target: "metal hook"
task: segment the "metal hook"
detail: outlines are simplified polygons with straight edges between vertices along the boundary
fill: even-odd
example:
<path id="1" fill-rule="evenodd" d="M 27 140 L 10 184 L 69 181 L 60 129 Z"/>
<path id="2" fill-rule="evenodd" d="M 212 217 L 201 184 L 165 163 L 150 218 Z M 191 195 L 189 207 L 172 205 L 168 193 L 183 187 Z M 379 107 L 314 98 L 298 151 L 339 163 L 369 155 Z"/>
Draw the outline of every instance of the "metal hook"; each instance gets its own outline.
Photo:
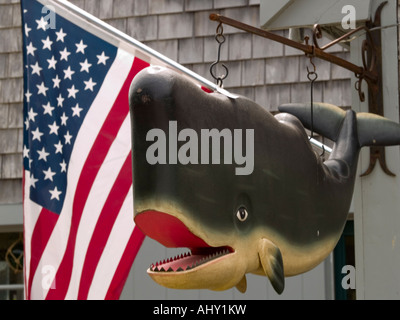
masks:
<path id="1" fill-rule="evenodd" d="M 220 61 L 221 47 L 222 45 L 225 41 L 225 37 L 223 34 L 223 28 L 222 23 L 219 23 L 216 30 L 215 40 L 216 40 L 218 44 L 218 48 L 217 59 L 214 63 L 211 64 L 210 69 L 210 73 L 213 78 L 217 81 L 217 85 L 222 88 L 223 81 L 228 75 L 229 71 L 225 64 L 221 64 L 222 66 L 225 70 L 225 74 L 224 74 L 220 76 L 216 76 L 213 69 Z"/>
<path id="2" fill-rule="evenodd" d="M 306 67 L 308 73 L 307 76 L 308 79 L 313 82 L 314 81 L 318 78 L 318 76 L 316 72 L 316 66 L 313 61 L 313 55 L 310 55 L 309 57 L 310 63 L 312 66 L 313 67 L 313 71 L 310 71 L 309 66 Z"/>

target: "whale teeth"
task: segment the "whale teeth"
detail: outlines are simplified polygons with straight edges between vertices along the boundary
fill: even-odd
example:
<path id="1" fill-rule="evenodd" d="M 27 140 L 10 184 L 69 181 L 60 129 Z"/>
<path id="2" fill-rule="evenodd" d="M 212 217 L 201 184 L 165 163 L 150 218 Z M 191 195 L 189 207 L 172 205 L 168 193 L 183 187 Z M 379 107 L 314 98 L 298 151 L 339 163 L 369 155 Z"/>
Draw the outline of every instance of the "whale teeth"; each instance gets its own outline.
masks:
<path id="1" fill-rule="evenodd" d="M 230 253 L 229 249 L 225 248 L 218 248 L 220 249 L 209 253 L 208 255 L 202 255 L 198 254 L 192 255 L 192 251 L 182 253 L 172 257 L 159 261 L 154 264 L 152 263 L 149 269 L 154 272 L 178 272 L 187 271 L 197 267 L 208 262 L 221 257 Z M 185 260 L 182 261 L 179 266 L 177 262 L 182 259 L 189 258 L 194 262 L 185 262 Z M 175 267 L 173 264 L 170 263 L 175 263 Z M 196 260 L 192 258 L 197 258 Z"/>

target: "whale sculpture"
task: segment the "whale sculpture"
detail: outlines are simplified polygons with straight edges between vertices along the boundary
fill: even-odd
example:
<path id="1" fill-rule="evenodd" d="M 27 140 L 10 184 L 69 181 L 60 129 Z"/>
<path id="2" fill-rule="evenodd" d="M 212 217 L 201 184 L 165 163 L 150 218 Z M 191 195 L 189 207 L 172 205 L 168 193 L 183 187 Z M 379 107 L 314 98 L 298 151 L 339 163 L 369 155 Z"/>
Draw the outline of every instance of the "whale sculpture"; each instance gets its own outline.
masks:
<path id="1" fill-rule="evenodd" d="M 219 93 L 206 93 L 196 84 L 174 71 L 158 67 L 150 67 L 141 71 L 132 82 L 129 95 L 132 124 L 134 215 L 135 223 L 144 233 L 167 247 L 184 247 L 191 250 L 180 256 L 152 264 L 147 272 L 155 282 L 168 288 L 225 290 L 235 286 L 241 293 L 246 291 L 246 273 L 253 273 L 267 276 L 275 290 L 280 294 L 284 289 L 284 278 L 306 272 L 321 263 L 334 248 L 343 231 L 352 198 L 360 147 L 375 145 L 396 145 L 400 143 L 400 125 L 377 115 L 343 110 L 335 106 L 321 103 L 313 105 L 313 130 L 335 142 L 330 158 L 323 162 L 313 150 L 304 129 L 311 126 L 310 104 L 287 104 L 279 107 L 280 113 L 275 116 L 247 98 L 231 99 Z M 254 157 L 252 170 L 239 175 L 236 169 L 245 163 L 224 157 L 229 150 L 222 147 L 228 142 L 240 146 L 236 152 Z M 215 136 L 209 138 L 220 138 L 220 145 L 209 143 L 205 157 L 198 141 L 205 129 L 214 129 Z M 254 133 L 245 137 L 245 132 Z"/>

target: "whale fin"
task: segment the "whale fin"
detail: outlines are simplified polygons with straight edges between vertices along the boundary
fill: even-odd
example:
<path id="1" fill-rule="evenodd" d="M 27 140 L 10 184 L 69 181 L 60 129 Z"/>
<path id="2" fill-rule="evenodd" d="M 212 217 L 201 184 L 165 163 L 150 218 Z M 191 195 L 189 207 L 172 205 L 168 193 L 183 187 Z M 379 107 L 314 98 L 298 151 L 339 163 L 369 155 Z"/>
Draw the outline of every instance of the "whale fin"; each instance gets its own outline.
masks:
<path id="1" fill-rule="evenodd" d="M 281 253 L 279 249 L 275 244 L 265 238 L 260 240 L 258 251 L 259 256 L 262 267 L 265 273 L 269 279 L 273 287 L 278 294 L 282 293 L 284 289 L 284 277 L 283 262 Z"/>
<path id="2" fill-rule="evenodd" d="M 358 130 L 359 142 L 361 146 L 391 146 L 400 144 L 400 125 L 393 121 L 378 115 L 370 113 L 357 113 L 357 124 Z"/>
<path id="3" fill-rule="evenodd" d="M 313 103 L 313 120 L 312 122 L 313 130 L 319 134 L 333 141 L 337 140 L 343 122 L 346 115 L 346 112 L 338 107 L 330 104 L 322 103 Z M 297 117 L 306 129 L 311 129 L 311 108 L 310 103 L 292 103 L 288 104 L 285 104 L 278 107 L 279 111 L 291 114 Z"/>
<path id="4" fill-rule="evenodd" d="M 247 282 L 245 274 L 242 279 L 236 284 L 236 288 L 242 293 L 245 293 L 247 289 Z"/>
<path id="5" fill-rule="evenodd" d="M 391 146 L 400 144 L 400 124 L 381 116 L 370 113 L 357 113 L 357 123 L 358 141 L 360 147 L 367 146 Z M 337 141 L 344 120 L 346 116 L 346 112 L 337 106 L 325 103 L 313 103 L 313 130 L 319 134 L 335 142 Z M 292 103 L 282 105 L 278 107 L 279 111 L 288 113 L 297 117 L 307 129 L 311 129 L 311 110 L 310 103 Z"/>

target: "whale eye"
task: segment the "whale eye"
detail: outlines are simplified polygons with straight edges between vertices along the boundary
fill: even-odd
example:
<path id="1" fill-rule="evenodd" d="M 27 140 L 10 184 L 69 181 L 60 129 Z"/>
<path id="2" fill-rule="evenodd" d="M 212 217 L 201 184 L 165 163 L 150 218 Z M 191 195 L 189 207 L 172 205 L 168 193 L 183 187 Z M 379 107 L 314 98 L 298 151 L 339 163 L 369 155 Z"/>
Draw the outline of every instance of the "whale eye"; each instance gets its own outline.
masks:
<path id="1" fill-rule="evenodd" d="M 237 212 L 236 214 L 236 218 L 237 217 L 239 221 L 244 222 L 248 217 L 248 213 L 246 209 L 247 208 L 241 207 L 240 207 Z"/>

